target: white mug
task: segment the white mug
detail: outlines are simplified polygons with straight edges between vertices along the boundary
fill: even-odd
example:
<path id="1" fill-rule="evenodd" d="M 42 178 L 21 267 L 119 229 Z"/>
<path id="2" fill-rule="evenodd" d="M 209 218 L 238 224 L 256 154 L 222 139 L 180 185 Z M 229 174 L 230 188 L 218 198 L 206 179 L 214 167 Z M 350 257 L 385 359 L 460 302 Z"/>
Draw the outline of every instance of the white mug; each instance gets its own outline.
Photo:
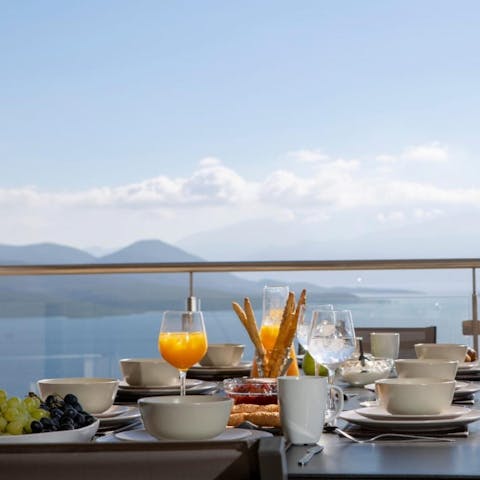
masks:
<path id="1" fill-rule="evenodd" d="M 329 385 L 327 377 L 315 376 L 284 376 L 278 378 L 278 394 L 282 427 L 284 434 L 291 443 L 299 445 L 317 443 L 320 439 L 325 421 L 330 422 L 343 410 L 343 391 L 337 386 Z M 339 393 L 339 399 L 332 414 L 326 420 L 325 415 L 328 395 L 331 388 Z"/>
<path id="2" fill-rule="evenodd" d="M 371 348 L 371 352 L 374 357 L 381 357 L 393 359 L 397 359 L 399 354 L 400 333 L 378 332 L 371 332 L 370 335 Z"/>

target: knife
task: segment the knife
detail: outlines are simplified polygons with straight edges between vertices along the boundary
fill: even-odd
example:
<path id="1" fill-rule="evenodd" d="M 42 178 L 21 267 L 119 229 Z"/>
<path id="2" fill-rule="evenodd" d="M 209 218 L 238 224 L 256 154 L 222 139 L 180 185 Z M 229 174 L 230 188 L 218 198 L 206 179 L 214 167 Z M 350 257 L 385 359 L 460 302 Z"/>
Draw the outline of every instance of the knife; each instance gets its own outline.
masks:
<path id="1" fill-rule="evenodd" d="M 313 458 L 314 455 L 323 451 L 324 447 L 321 445 L 315 445 L 307 450 L 307 451 L 298 461 L 299 466 L 303 466 L 307 465 L 309 461 Z"/>

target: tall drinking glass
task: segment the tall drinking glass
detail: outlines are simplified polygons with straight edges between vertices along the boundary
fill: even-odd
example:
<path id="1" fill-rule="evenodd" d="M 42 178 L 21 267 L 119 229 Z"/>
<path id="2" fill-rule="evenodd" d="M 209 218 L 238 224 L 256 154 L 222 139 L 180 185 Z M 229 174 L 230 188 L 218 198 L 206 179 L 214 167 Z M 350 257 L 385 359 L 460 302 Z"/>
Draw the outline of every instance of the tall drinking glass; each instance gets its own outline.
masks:
<path id="1" fill-rule="evenodd" d="M 320 310 L 313 313 L 312 324 L 308 341 L 308 350 L 316 362 L 320 363 L 326 366 L 328 370 L 330 383 L 333 383 L 335 370 L 340 364 L 351 356 L 355 349 L 356 344 L 355 339 L 355 334 L 351 311 L 349 310 Z M 330 397 L 329 407 L 330 411 L 334 400 Z"/>
<path id="2" fill-rule="evenodd" d="M 180 388 L 180 395 L 185 395 L 186 372 L 205 355 L 208 346 L 206 333 L 203 316 L 202 312 L 198 311 L 193 312 L 179 311 L 168 311 L 164 312 L 158 339 L 158 344 L 159 352 L 165 360 L 179 370 Z"/>

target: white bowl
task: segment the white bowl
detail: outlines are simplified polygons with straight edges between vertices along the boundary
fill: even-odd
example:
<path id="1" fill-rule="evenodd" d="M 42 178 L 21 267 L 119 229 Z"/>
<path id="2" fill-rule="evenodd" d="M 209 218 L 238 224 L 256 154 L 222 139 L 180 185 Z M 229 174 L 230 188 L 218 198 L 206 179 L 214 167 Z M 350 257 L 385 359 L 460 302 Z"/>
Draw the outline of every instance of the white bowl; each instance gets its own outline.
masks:
<path id="1" fill-rule="evenodd" d="M 148 397 L 139 399 L 138 403 L 144 425 L 147 431 L 156 438 L 161 439 L 167 438 L 177 440 L 202 440 L 216 437 L 225 431 L 233 403 L 231 399 L 226 397 L 205 395 L 189 395 L 185 396 L 172 396 Z"/>
<path id="2" fill-rule="evenodd" d="M 380 405 L 384 407 L 389 413 L 399 415 L 433 415 L 441 413 L 449 408 L 453 398 L 455 387 L 455 380 L 444 380 L 429 378 L 396 378 L 394 379 L 383 379 L 375 382 L 375 389 Z"/>
<path id="3" fill-rule="evenodd" d="M 121 359 L 120 362 L 121 371 L 125 380 L 129 385 L 134 386 L 150 387 L 176 385 L 179 381 L 179 375 L 177 369 L 161 358 L 132 358 L 130 359 Z"/>
<path id="4" fill-rule="evenodd" d="M 458 365 L 458 361 L 437 359 L 397 359 L 395 363 L 397 373 L 400 378 L 422 377 L 443 379 L 448 380 L 454 380 L 457 372 Z"/>
<path id="5" fill-rule="evenodd" d="M 393 359 L 376 358 L 376 359 L 367 359 L 364 367 L 359 360 L 348 360 L 342 363 L 338 371 L 341 379 L 350 385 L 359 386 L 363 386 L 374 382 L 379 379 L 388 378 L 393 366 Z"/>
<path id="6" fill-rule="evenodd" d="M 466 345 L 441 343 L 420 343 L 414 345 L 417 358 L 426 359 L 424 358 L 435 359 L 455 360 L 459 362 L 464 362 L 465 360 L 468 347 Z"/>
<path id="7" fill-rule="evenodd" d="M 240 363 L 244 350 L 245 346 L 240 344 L 224 343 L 220 344 L 209 344 L 206 354 L 200 361 L 200 365 L 211 367 L 229 367 L 238 365 Z"/>
<path id="8" fill-rule="evenodd" d="M 42 379 L 37 382 L 39 393 L 44 401 L 50 395 L 57 394 L 63 397 L 69 393 L 74 394 L 78 399 L 84 410 L 92 414 L 101 413 L 107 410 L 112 406 L 117 390 L 119 382 L 115 379 L 107 378 L 81 377 L 64 378 Z"/>

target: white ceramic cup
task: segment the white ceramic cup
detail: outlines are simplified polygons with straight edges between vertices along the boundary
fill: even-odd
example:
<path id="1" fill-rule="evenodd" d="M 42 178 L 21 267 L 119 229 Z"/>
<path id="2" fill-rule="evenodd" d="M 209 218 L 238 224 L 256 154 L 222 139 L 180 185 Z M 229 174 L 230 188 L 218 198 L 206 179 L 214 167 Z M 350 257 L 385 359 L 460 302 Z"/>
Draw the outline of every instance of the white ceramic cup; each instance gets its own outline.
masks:
<path id="1" fill-rule="evenodd" d="M 338 387 L 329 385 L 327 377 L 305 376 L 284 376 L 278 378 L 278 396 L 280 407 L 280 412 L 283 432 L 289 441 L 294 444 L 300 445 L 317 443 L 320 439 L 325 421 L 330 422 L 343 410 L 343 391 Z M 326 420 L 325 415 L 328 394 L 331 388 L 338 392 L 339 396 L 335 411 Z"/>
<path id="2" fill-rule="evenodd" d="M 390 333 L 388 332 L 371 332 L 370 335 L 371 348 L 371 352 L 374 357 L 381 357 L 386 358 L 397 359 L 399 354 L 400 334 L 395 332 Z"/>

